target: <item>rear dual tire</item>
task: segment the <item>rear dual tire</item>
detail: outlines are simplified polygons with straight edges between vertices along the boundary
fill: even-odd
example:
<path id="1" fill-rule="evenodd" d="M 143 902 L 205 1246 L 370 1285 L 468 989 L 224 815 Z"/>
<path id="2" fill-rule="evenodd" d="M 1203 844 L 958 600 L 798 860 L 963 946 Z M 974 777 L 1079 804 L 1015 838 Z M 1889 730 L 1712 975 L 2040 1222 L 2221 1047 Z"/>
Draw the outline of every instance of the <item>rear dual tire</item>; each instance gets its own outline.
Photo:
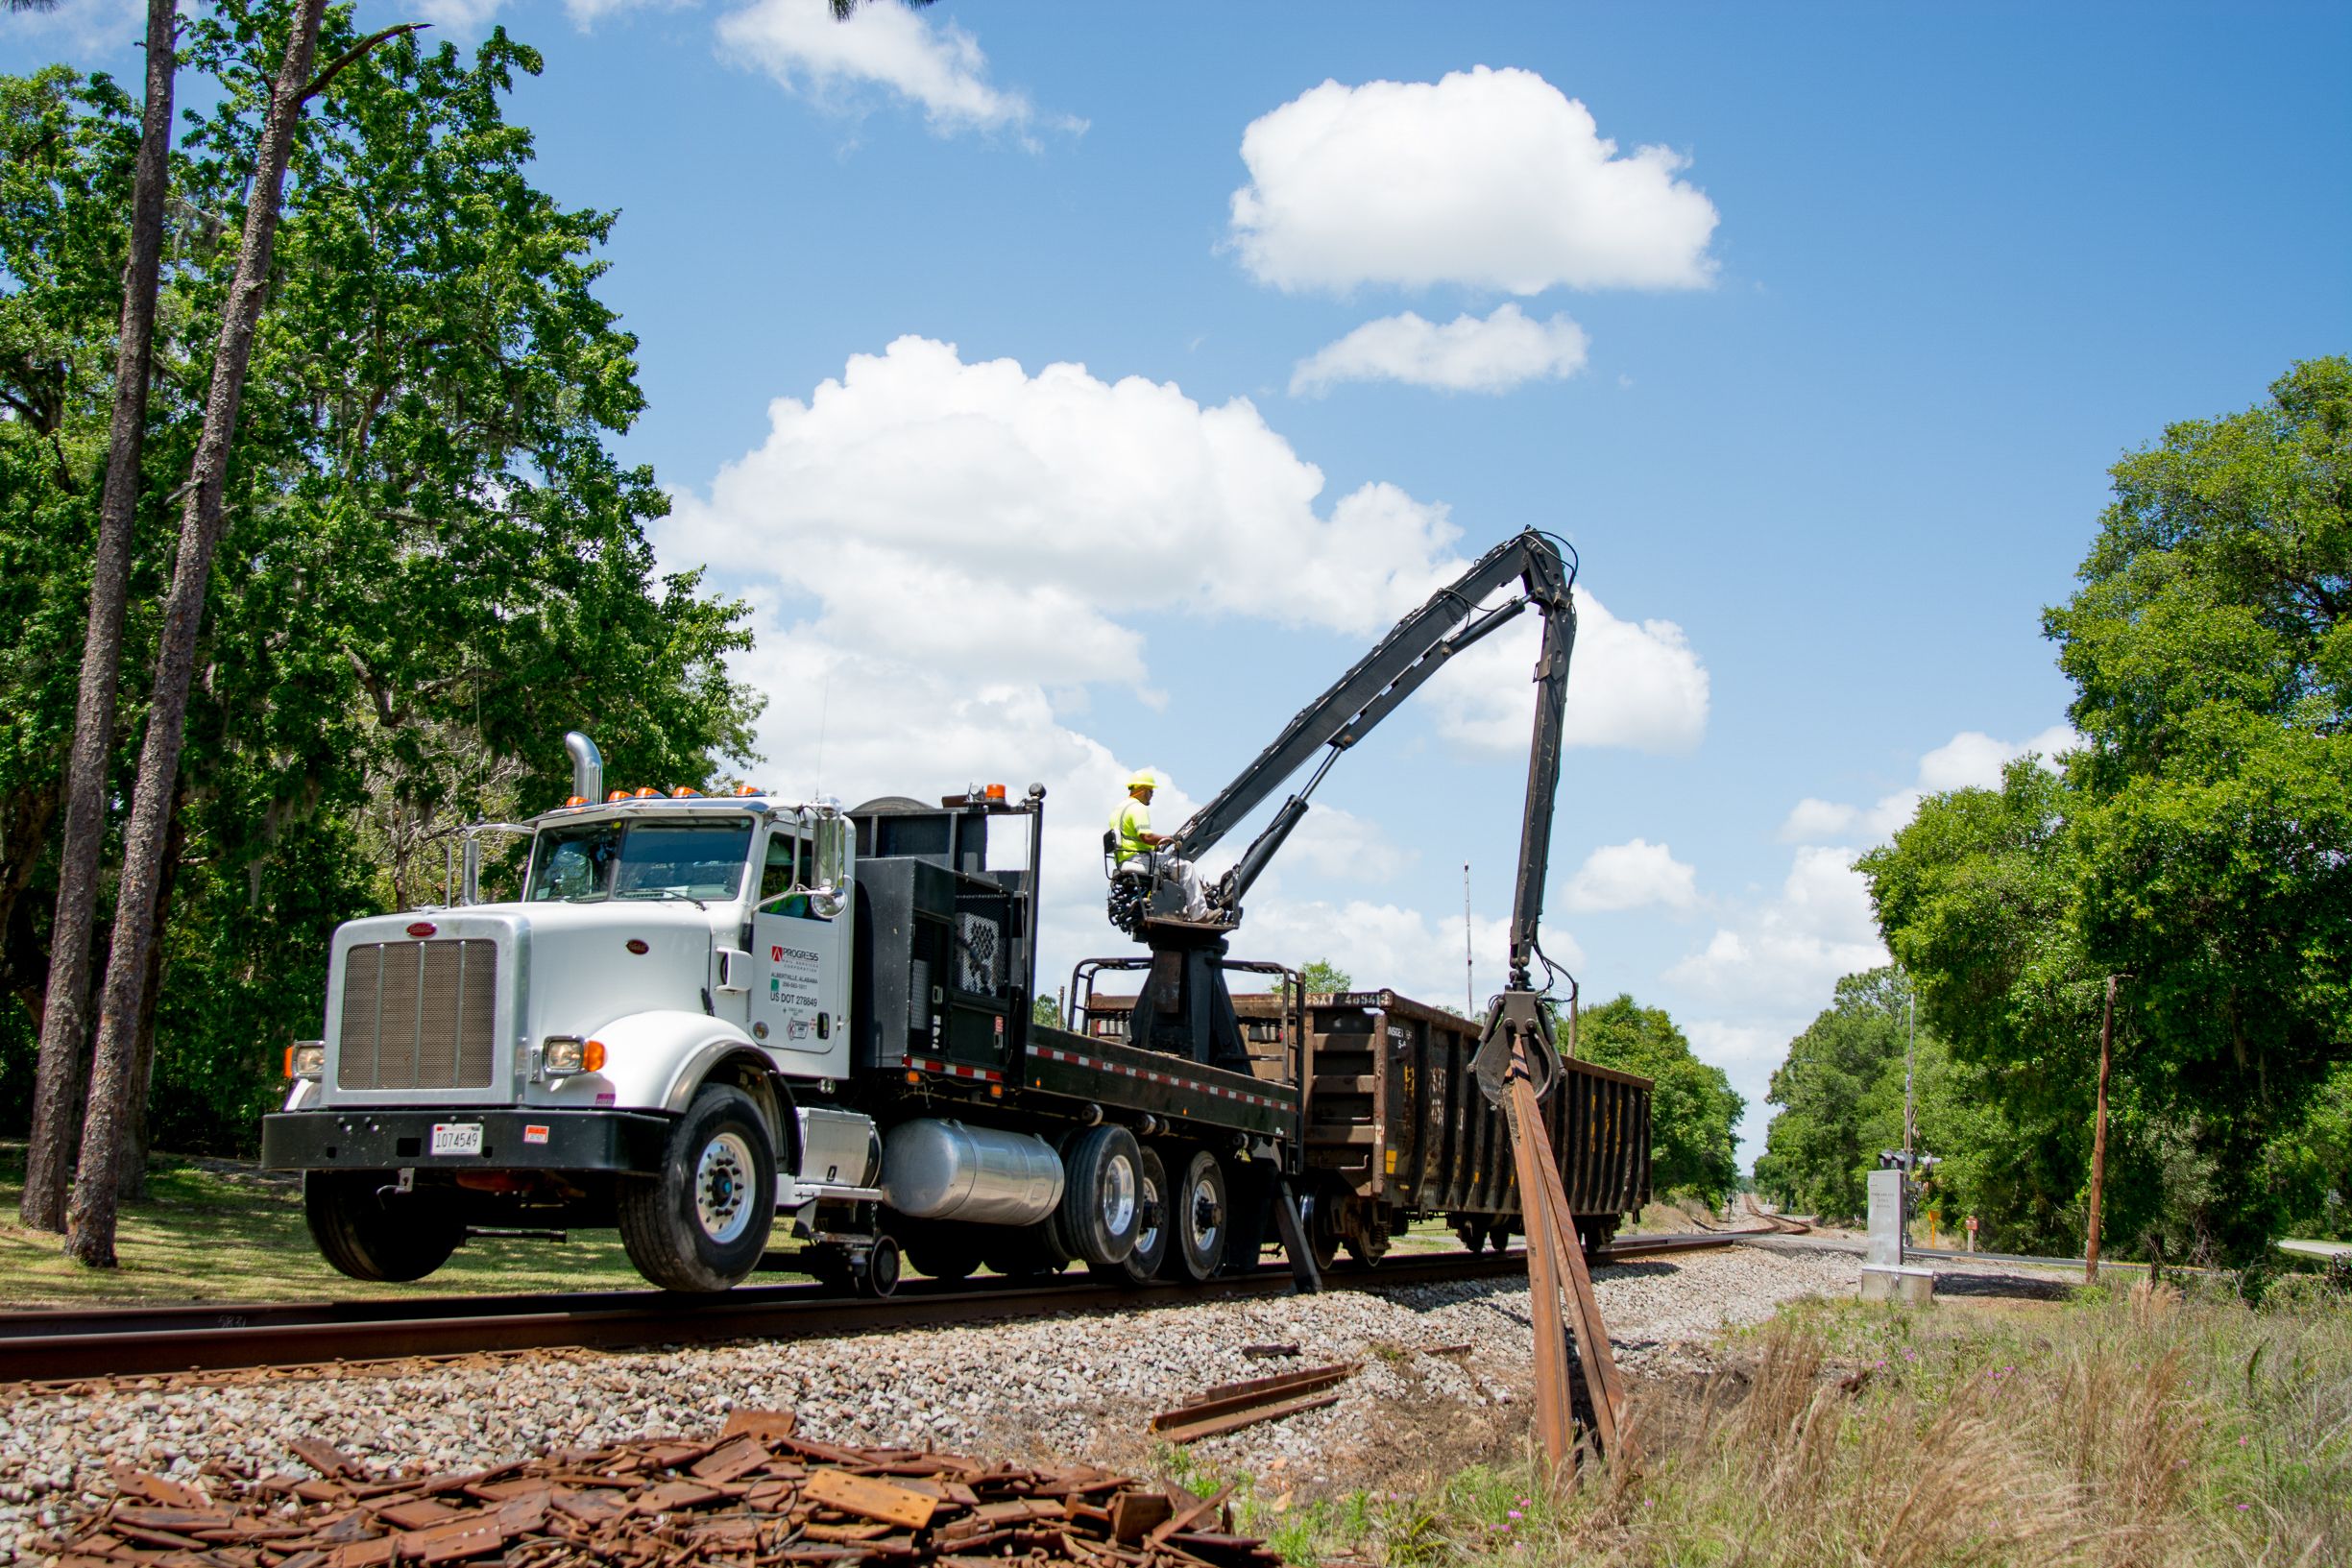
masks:
<path id="1" fill-rule="evenodd" d="M 1167 1258 L 1160 1272 L 1178 1282 L 1202 1283 L 1214 1277 L 1224 1263 L 1230 1231 L 1231 1211 L 1226 1177 L 1222 1164 L 1210 1150 L 1194 1148 L 1183 1162 L 1182 1175 L 1172 1184 L 1167 1229 Z"/>

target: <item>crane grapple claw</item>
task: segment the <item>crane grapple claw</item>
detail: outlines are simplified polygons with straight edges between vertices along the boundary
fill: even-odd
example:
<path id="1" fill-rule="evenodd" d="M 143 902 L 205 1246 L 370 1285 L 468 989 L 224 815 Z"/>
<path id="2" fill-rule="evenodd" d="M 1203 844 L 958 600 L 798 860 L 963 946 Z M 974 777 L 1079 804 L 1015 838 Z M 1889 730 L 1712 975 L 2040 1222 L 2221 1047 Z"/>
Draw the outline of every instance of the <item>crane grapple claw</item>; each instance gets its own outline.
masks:
<path id="1" fill-rule="evenodd" d="M 1512 990 L 1497 996 L 1490 1005 L 1481 1044 L 1472 1060 L 1472 1070 L 1483 1095 L 1491 1103 L 1501 1105 L 1509 1096 L 1514 1035 L 1524 1039 L 1526 1069 L 1532 1089 L 1539 1100 L 1548 1096 L 1561 1074 L 1550 1009 L 1542 998 L 1531 991 Z"/>

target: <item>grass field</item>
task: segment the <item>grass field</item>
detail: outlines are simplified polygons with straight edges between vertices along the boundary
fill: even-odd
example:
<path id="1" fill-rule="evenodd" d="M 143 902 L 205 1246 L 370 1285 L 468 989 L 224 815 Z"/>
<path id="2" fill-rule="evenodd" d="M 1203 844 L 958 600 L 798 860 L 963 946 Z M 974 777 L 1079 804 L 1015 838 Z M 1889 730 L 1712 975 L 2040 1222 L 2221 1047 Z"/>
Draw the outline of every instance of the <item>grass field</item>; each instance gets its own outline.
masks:
<path id="1" fill-rule="evenodd" d="M 305 1229 L 297 1186 L 224 1164 L 158 1156 L 146 1201 L 124 1208 L 118 1230 L 118 1269 L 91 1271 L 64 1259 L 57 1237 L 27 1230 L 15 1221 L 25 1162 L 22 1143 L 0 1144 L 0 1307 L 230 1301 L 284 1301 L 643 1287 L 613 1230 L 573 1231 L 566 1243 L 498 1240 L 470 1242 L 436 1274 L 410 1285 L 366 1285 L 336 1273 L 320 1258 Z M 760 1275 L 762 1281 L 789 1282 L 800 1275 Z"/>
<path id="2" fill-rule="evenodd" d="M 1196 1488 L 1237 1480 L 1241 1528 L 1270 1536 L 1294 1563 L 1343 1560 L 1416 1568 L 1451 1564 L 1855 1564 L 2313 1565 L 2352 1560 L 2352 1304 L 2304 1279 L 2253 1307 L 2221 1287 L 2077 1292 L 2073 1301 L 1948 1300 L 1926 1312 L 1811 1300 L 1732 1342 L 1733 1369 L 1708 1380 L 1642 1380 L 1634 1392 L 1638 1449 L 1588 1467 L 1555 1497 L 1534 1464 L 1470 1467 L 1416 1490 L 1363 1493 L 1299 1505 L 1260 1481 L 1188 1472 L 1187 1456 L 1164 1453 L 1169 1467 Z"/>

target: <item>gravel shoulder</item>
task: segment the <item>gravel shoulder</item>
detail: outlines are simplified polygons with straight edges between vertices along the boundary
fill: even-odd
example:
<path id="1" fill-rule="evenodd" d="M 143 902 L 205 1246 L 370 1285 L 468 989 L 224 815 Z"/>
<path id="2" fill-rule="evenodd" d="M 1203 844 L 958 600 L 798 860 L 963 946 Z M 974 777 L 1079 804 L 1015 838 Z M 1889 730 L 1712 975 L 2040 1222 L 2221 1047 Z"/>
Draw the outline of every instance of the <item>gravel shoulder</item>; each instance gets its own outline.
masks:
<path id="1" fill-rule="evenodd" d="M 0 1388 L 0 1563 L 16 1561 L 19 1540 L 111 1490 L 107 1465 L 123 1461 L 193 1480 L 210 1465 L 245 1475 L 306 1470 L 284 1440 L 316 1435 L 383 1469 L 449 1470 L 652 1434 L 706 1434 L 737 1408 L 792 1408 L 809 1435 L 860 1444 L 931 1446 L 990 1458 L 1083 1459 L 1128 1469 L 1156 1469 L 1147 1418 L 1213 1384 L 1321 1362 L 1360 1362 L 1338 1405 L 1195 1445 L 1195 1464 L 1221 1471 L 1273 1472 L 1308 1493 L 1404 1484 L 1517 1451 L 1525 1437 L 1532 1388 L 1529 1296 L 1523 1283 L 1482 1281 L 1364 1292 L 1189 1304 L 1147 1311 L 831 1339 L 632 1353 L 563 1352 L 291 1373 L 212 1374 L 54 1389 Z M 1738 1247 L 1596 1269 L 1595 1290 L 1628 1380 L 1709 1370 L 1723 1331 L 1762 1320 L 1796 1296 L 1853 1294 L 1860 1260 L 1841 1253 Z M 1296 1342 L 1298 1361 L 1247 1359 L 1244 1346 Z"/>

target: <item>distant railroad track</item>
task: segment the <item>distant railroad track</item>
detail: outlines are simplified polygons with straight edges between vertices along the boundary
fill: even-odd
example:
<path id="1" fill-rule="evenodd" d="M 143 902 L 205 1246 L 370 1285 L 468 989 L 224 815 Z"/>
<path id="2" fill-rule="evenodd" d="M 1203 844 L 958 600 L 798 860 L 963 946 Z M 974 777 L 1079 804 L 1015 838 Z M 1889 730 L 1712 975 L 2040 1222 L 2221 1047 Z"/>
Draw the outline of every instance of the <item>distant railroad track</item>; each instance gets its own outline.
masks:
<path id="1" fill-rule="evenodd" d="M 1813 1230 L 1811 1223 L 1763 1209 L 1753 1194 L 1744 1194 L 1743 1199 L 1744 1208 L 1750 1217 L 1764 1223 L 1771 1233 L 1798 1235 L 1808 1234 Z"/>
<path id="2" fill-rule="evenodd" d="M 77 1382 L 107 1378 L 372 1362 L 557 1348 L 619 1348 L 763 1339 L 789 1339 L 1073 1313 L 1151 1309 L 1200 1300 L 1285 1293 L 1293 1285 L 1287 1264 L 1273 1264 L 1198 1286 L 1117 1287 L 1078 1274 L 1036 1283 L 969 1284 L 914 1280 L 885 1301 L 842 1296 L 812 1285 L 741 1288 L 714 1297 L 690 1297 L 650 1291 L 323 1302 L 39 1311 L 0 1315 L 0 1384 Z M 1326 1290 L 1368 1290 L 1521 1276 L 1525 1254 L 1392 1255 L 1374 1267 L 1335 1269 L 1324 1276 Z M 1711 1235 L 1622 1237 L 1604 1256 L 1612 1262 L 1731 1244 L 1731 1236 Z"/>

